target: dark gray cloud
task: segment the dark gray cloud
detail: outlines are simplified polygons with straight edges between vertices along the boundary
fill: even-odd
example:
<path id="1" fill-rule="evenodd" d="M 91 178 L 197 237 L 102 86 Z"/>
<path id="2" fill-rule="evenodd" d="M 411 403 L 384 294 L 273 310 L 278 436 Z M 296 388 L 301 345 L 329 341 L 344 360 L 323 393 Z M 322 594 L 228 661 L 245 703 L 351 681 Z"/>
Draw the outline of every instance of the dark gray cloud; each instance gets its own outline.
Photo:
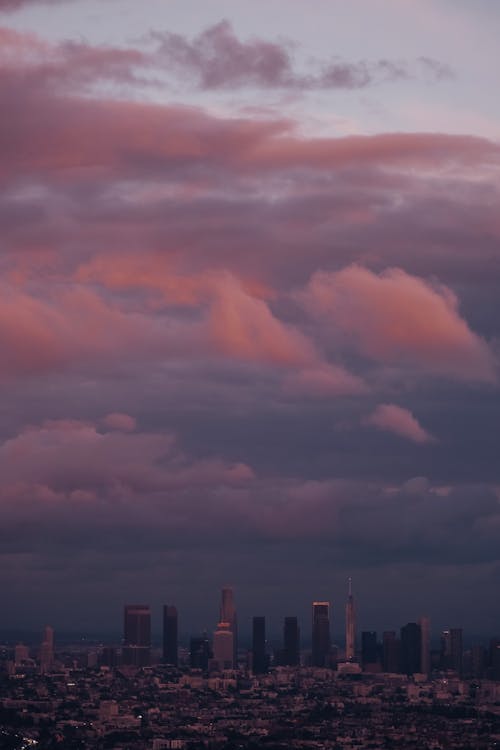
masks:
<path id="1" fill-rule="evenodd" d="M 292 43 L 272 42 L 258 38 L 243 41 L 239 39 L 228 21 L 222 21 L 206 29 L 191 40 L 179 34 L 168 32 L 153 32 L 152 37 L 158 44 L 157 57 L 160 62 L 174 68 L 176 72 L 191 79 L 202 89 L 220 89 L 247 86 L 301 90 L 330 89 L 362 89 L 375 84 L 409 78 L 416 74 L 412 71 L 419 66 L 434 80 L 441 80 L 452 75 L 450 68 L 444 64 L 430 58 L 422 57 L 418 59 L 418 66 L 405 61 L 378 60 L 350 62 L 335 58 L 329 61 L 317 60 L 306 73 L 298 70 L 294 60 Z"/>

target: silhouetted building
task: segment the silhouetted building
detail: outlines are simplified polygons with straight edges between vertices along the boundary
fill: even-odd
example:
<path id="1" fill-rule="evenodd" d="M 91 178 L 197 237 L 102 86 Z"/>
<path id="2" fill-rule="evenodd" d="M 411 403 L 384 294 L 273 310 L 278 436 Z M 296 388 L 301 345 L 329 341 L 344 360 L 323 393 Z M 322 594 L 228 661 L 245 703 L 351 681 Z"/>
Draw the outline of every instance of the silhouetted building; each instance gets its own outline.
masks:
<path id="1" fill-rule="evenodd" d="M 443 631 L 441 637 L 441 665 L 443 669 L 456 671 L 460 676 L 462 673 L 463 647 L 462 642 L 462 629 L 458 628 L 454 628 Z"/>
<path id="2" fill-rule="evenodd" d="M 51 670 L 54 660 L 54 629 L 50 626 L 45 626 L 42 641 L 40 648 L 40 672 L 43 674 Z"/>
<path id="3" fill-rule="evenodd" d="M 261 616 L 253 617 L 252 628 L 252 669 L 254 674 L 263 674 L 267 672 L 268 668 L 268 660 L 266 652 L 266 634 L 265 617 Z"/>
<path id="4" fill-rule="evenodd" d="M 481 678 L 485 676 L 486 665 L 487 661 L 486 656 L 486 649 L 480 644 L 472 645 L 471 654 L 471 665 L 470 676 L 474 678 Z"/>
<path id="5" fill-rule="evenodd" d="M 178 614 L 175 606 L 168 605 L 164 605 L 163 610 L 163 663 L 177 666 L 178 662 Z"/>
<path id="6" fill-rule="evenodd" d="M 389 673 L 397 673 L 400 669 L 400 642 L 396 635 L 396 631 L 383 631 L 382 650 L 382 663 L 383 671 Z"/>
<path id="7" fill-rule="evenodd" d="M 419 622 L 421 633 L 421 646 L 420 669 L 421 673 L 429 675 L 431 671 L 430 625 L 430 621 L 428 617 L 421 617 Z"/>
<path id="8" fill-rule="evenodd" d="M 229 624 L 229 629 L 232 635 L 233 649 L 233 663 L 235 667 L 237 666 L 238 654 L 238 636 L 237 615 L 235 606 L 233 589 L 228 586 L 222 588 L 221 597 L 220 618 L 220 622 Z"/>
<path id="9" fill-rule="evenodd" d="M 349 578 L 348 585 L 348 597 L 345 609 L 345 626 L 346 630 L 345 637 L 345 657 L 346 661 L 353 661 L 356 656 L 356 624 L 354 599 L 352 593 L 352 583 L 351 578 Z"/>
<path id="10" fill-rule="evenodd" d="M 490 640 L 489 651 L 487 674 L 490 679 L 500 680 L 500 639 L 496 638 Z"/>
<path id="11" fill-rule="evenodd" d="M 151 618 L 150 607 L 147 605 L 126 605 L 124 609 L 124 642 L 122 652 L 122 664 L 139 667 L 150 665 L 151 640 Z"/>
<path id="12" fill-rule="evenodd" d="M 396 631 L 384 631 L 382 638 L 382 667 L 384 672 L 391 673 L 397 673 L 400 669 L 400 642 L 396 635 Z"/>
<path id="13" fill-rule="evenodd" d="M 283 655 L 282 663 L 286 666 L 296 666 L 300 664 L 300 632 L 297 617 L 285 617 L 284 622 Z"/>
<path id="14" fill-rule="evenodd" d="M 209 642 L 206 635 L 198 637 L 192 637 L 190 640 L 190 667 L 193 669 L 199 669 L 205 672 L 208 671 L 209 660 L 211 657 L 211 651 Z"/>
<path id="15" fill-rule="evenodd" d="M 18 643 L 15 647 L 14 652 L 14 662 L 16 666 L 24 663 L 29 660 L 29 648 L 22 643 Z"/>
<path id="16" fill-rule="evenodd" d="M 235 667 L 234 656 L 234 636 L 229 622 L 219 622 L 213 638 L 213 657 L 217 664 L 217 668 L 221 670 L 232 669 Z"/>
<path id="17" fill-rule="evenodd" d="M 331 640 L 330 637 L 330 606 L 329 602 L 313 602 L 312 609 L 312 665 L 322 667 L 328 664 L 329 660 Z"/>
<path id="18" fill-rule="evenodd" d="M 378 658 L 377 635 L 375 631 L 363 631 L 361 635 L 361 657 L 363 670 L 368 671 L 373 671 L 373 667 L 378 664 Z"/>
<path id="19" fill-rule="evenodd" d="M 416 623 L 409 623 L 401 628 L 400 654 L 401 664 L 401 673 L 409 675 L 421 672 L 421 631 L 420 626 Z"/>

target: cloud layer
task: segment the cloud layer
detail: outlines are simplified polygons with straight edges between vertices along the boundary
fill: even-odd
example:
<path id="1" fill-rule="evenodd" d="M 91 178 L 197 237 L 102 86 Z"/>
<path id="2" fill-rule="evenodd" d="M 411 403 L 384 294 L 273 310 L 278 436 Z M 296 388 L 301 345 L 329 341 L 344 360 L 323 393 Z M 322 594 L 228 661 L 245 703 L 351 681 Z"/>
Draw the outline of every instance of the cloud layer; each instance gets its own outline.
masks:
<path id="1" fill-rule="evenodd" d="M 7 608 L 17 618 L 48 617 L 62 587 L 73 592 L 76 617 L 79 597 L 91 578 L 99 580 L 94 593 L 109 621 L 108 600 L 115 608 L 136 591 L 151 595 L 164 585 L 187 608 L 187 582 L 195 579 L 206 592 L 233 574 L 256 604 L 264 588 L 270 608 L 278 590 L 292 607 L 295 595 L 327 597 L 332 574 L 339 588 L 354 568 L 375 611 L 374 571 L 379 570 L 404 598 L 409 570 L 416 576 L 413 590 L 422 607 L 446 581 L 454 602 L 466 577 L 474 591 L 487 590 L 499 567 L 498 371 L 500 300 L 499 143 L 471 133 L 383 132 L 373 135 L 319 135 L 268 98 L 272 90 L 295 97 L 359 89 L 424 73 L 437 83 L 451 74 L 447 66 L 423 55 L 416 62 L 317 60 L 301 63 L 299 50 L 286 42 L 236 34 L 229 23 L 219 22 L 191 35 L 157 32 L 130 46 L 100 46 L 81 39 L 55 42 L 5 26 L 0 29 L 0 152 L 3 158 L 0 179 L 0 378 L 3 394 L 0 434 L 0 506 L 3 588 L 13 592 Z M 236 90 L 261 97 L 266 106 L 244 108 L 229 99 Z M 169 101 L 167 79 L 200 98 Z M 225 93 L 224 106 L 210 106 L 217 91 Z M 484 587 L 474 588 L 474 569 L 482 571 Z M 11 2 L 0 7 L 12 12 L 27 3 Z"/>

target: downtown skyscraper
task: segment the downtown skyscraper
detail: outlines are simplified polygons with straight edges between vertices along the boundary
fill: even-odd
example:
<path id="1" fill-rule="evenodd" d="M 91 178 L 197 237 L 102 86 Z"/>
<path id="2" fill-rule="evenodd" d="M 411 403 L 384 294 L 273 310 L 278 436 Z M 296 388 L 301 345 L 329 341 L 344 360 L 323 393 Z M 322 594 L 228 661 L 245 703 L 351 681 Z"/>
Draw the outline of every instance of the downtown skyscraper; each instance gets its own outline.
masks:
<path id="1" fill-rule="evenodd" d="M 163 662 L 166 664 L 177 666 L 178 662 L 178 616 L 176 606 L 164 605 L 163 610 Z"/>
<path id="2" fill-rule="evenodd" d="M 147 666 L 150 664 L 151 640 L 151 613 L 149 605 L 126 605 L 124 609 L 124 634 L 122 654 L 124 665 Z"/>
<path id="3" fill-rule="evenodd" d="M 268 668 L 268 658 L 266 652 L 266 628 L 265 617 L 261 616 L 254 616 L 252 623 L 252 670 L 254 674 L 262 674 L 267 672 Z"/>
<path id="4" fill-rule="evenodd" d="M 330 602 L 320 601 L 322 602 L 313 602 L 312 607 L 312 665 L 320 667 L 326 666 L 329 658 L 331 642 L 330 629 Z"/>
<path id="5" fill-rule="evenodd" d="M 288 616 L 284 618 L 283 641 L 283 655 L 282 664 L 286 666 L 298 666 L 300 663 L 300 631 L 297 618 Z"/>
<path id="6" fill-rule="evenodd" d="M 227 623 L 229 632 L 232 634 L 233 652 L 233 663 L 235 667 L 237 665 L 238 647 L 238 638 L 237 615 L 234 600 L 234 593 L 232 587 L 226 586 L 222 588 L 221 596 L 220 617 L 220 623 Z"/>
<path id="7" fill-rule="evenodd" d="M 352 593 L 352 580 L 350 577 L 348 583 L 348 596 L 345 608 L 345 661 L 353 661 L 356 656 L 356 617 L 354 599 Z"/>

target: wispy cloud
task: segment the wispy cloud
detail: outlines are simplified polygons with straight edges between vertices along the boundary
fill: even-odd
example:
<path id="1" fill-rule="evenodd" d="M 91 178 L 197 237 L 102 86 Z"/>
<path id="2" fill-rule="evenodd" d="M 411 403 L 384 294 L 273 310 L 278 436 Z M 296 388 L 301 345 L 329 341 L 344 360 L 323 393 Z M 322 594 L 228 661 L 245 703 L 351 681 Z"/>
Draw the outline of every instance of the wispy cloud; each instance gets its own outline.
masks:
<path id="1" fill-rule="evenodd" d="M 202 89 L 214 89 L 235 88 L 247 86 L 300 90 L 331 89 L 360 89 L 384 82 L 410 78 L 419 74 L 417 62 L 381 59 L 375 60 L 346 61 L 335 57 L 329 60 L 316 60 L 305 70 L 301 70 L 294 59 L 293 45 L 256 38 L 241 41 L 228 21 L 222 21 L 206 29 L 191 40 L 182 35 L 169 32 L 153 32 L 151 36 L 158 44 L 157 54 L 159 61 L 174 68 L 177 74 L 191 79 L 195 85 Z M 449 71 L 447 66 L 429 58 L 420 58 L 418 62 L 428 75 L 440 81 Z"/>
<path id="2" fill-rule="evenodd" d="M 435 442 L 435 438 L 420 425 L 418 421 L 409 410 L 394 404 L 379 404 L 372 413 L 363 420 L 364 424 L 375 427 L 381 430 L 391 432 L 418 444 L 422 444 Z"/>

